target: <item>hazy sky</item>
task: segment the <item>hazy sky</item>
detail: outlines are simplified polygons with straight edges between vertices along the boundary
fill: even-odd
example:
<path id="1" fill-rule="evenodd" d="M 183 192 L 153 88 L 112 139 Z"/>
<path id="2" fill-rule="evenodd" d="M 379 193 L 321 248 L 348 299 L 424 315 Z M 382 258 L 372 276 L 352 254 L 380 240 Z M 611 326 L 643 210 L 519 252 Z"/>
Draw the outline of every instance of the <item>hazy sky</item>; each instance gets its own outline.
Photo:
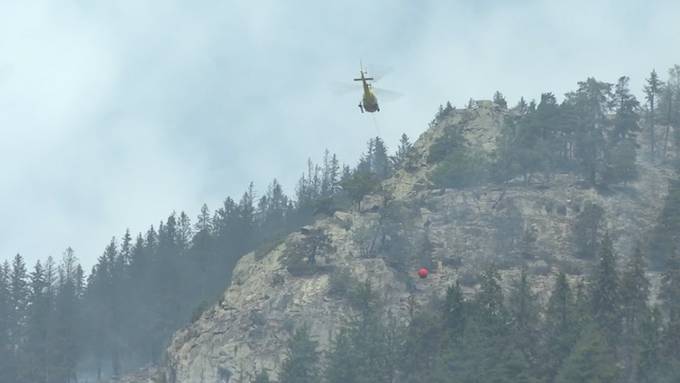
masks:
<path id="1" fill-rule="evenodd" d="M 135 234 L 164 219 L 172 210 L 185 210 L 193 218 L 204 201 L 214 210 L 228 194 L 237 198 L 252 179 L 260 192 L 276 176 L 291 194 L 308 157 L 320 160 L 324 147 L 338 154 L 341 160 L 354 163 L 370 137 L 380 133 L 392 149 L 403 131 L 415 139 L 427 126 L 439 104 L 448 100 L 462 107 L 469 98 L 490 98 L 495 90 L 501 90 L 512 104 L 521 96 L 536 98 L 545 90 L 561 96 L 589 75 L 612 82 L 627 73 L 636 92 L 652 67 L 665 75 L 667 67 L 680 62 L 680 4 L 676 1 L 527 1 L 511 0 L 421 1 L 147 1 L 0 1 L 0 163 L 0 260 L 20 252 L 32 263 L 49 255 L 58 257 L 69 244 L 87 267 L 91 266 L 113 235 L 119 236 L 128 226 Z M 384 103 L 378 115 L 360 115 L 357 105 L 361 93 L 336 95 L 332 83 L 350 80 L 358 73 L 359 60 L 393 70 L 380 84 L 405 94 L 399 101 Z"/>

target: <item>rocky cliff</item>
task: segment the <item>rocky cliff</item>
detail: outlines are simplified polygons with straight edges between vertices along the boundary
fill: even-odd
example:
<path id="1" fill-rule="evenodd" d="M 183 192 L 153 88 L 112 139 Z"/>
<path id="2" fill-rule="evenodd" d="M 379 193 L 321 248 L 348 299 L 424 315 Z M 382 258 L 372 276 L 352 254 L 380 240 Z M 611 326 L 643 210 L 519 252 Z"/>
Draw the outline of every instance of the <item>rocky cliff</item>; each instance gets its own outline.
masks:
<path id="1" fill-rule="evenodd" d="M 505 282 L 518 274 L 520 266 L 526 263 L 531 271 L 531 281 L 535 290 L 549 292 L 556 270 L 564 270 L 574 279 L 581 278 L 588 272 L 591 261 L 574 257 L 575 229 L 584 211 L 593 206 L 603 208 L 602 229 L 611 233 L 618 255 L 627 256 L 645 228 L 651 228 L 661 208 L 671 171 L 639 159 L 640 179 L 626 186 L 616 187 L 605 193 L 582 186 L 573 175 L 561 174 L 539 184 L 509 183 L 503 186 L 485 186 L 463 189 L 432 189 L 427 176 L 432 169 L 426 160 L 429 149 L 447 127 L 457 125 L 471 144 L 491 154 L 503 122 L 503 113 L 488 102 L 478 102 L 475 109 L 455 111 L 431 126 L 415 144 L 416 154 L 408 169 L 402 169 L 383 183 L 381 192 L 366 196 L 360 205 L 353 209 L 318 218 L 314 223 L 290 235 L 268 250 L 246 255 L 237 264 L 232 284 L 218 303 L 206 311 L 193 323 L 175 334 L 168 349 L 164 365 L 143 377 L 131 378 L 127 381 L 163 381 L 169 383 L 247 383 L 256 371 L 267 369 L 274 378 L 284 358 L 283 346 L 296 326 L 307 323 L 323 351 L 352 309 L 348 297 L 333 292 L 341 287 L 339 274 L 354 281 L 369 281 L 382 295 L 385 310 L 400 318 L 407 318 L 409 311 L 443 293 L 449 285 L 459 278 L 468 293 L 474 292 L 478 270 L 491 262 L 497 265 Z M 291 272 L 289 258 L 311 251 L 315 266 L 310 270 Z M 420 280 L 414 272 L 421 265 L 428 265 L 432 271 L 428 279 Z"/>

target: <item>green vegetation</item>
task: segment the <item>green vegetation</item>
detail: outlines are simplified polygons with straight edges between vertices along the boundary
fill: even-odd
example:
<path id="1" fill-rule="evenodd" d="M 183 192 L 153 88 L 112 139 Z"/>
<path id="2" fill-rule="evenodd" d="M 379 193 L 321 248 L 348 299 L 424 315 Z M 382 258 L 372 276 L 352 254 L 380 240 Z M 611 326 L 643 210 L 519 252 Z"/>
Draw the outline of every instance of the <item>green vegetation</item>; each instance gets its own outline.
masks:
<path id="1" fill-rule="evenodd" d="M 507 296 L 502 292 L 500 274 L 492 265 L 478 275 L 480 283 L 478 292 L 466 298 L 458 282 L 448 288 L 443 299 L 424 305 L 411 301 L 412 312 L 408 323 L 401 323 L 382 311 L 378 293 L 367 283 L 355 285 L 354 313 L 339 332 L 334 335 L 326 363 L 305 366 L 323 373 L 319 381 L 344 383 L 393 382 L 398 378 L 400 382 L 551 382 L 570 383 L 593 382 L 671 382 L 680 378 L 678 349 L 680 337 L 680 302 L 680 256 L 676 257 L 677 264 L 667 272 L 664 281 L 665 297 L 659 306 L 649 307 L 649 282 L 645 274 L 645 257 L 639 248 L 630 259 L 619 278 L 610 239 L 605 235 L 599 250 L 599 262 L 589 280 L 573 284 L 563 272 L 557 275 L 547 306 L 541 307 L 532 288 L 532 277 L 526 269 L 510 282 L 511 288 Z M 288 354 L 303 354 L 291 346 Z"/>
<path id="2" fill-rule="evenodd" d="M 409 323 L 401 323 L 381 311 L 377 292 L 368 284 L 358 284 L 345 269 L 330 274 L 329 294 L 349 301 L 355 314 L 333 338 L 326 365 L 322 366 L 308 328 L 294 332 L 279 382 L 450 382 L 608 382 L 613 381 L 678 382 L 680 359 L 680 180 L 672 181 L 660 216 L 647 241 L 643 243 L 622 269 L 607 235 L 602 241 L 604 209 L 586 201 L 573 226 L 574 256 L 597 264 L 589 279 L 575 284 L 564 274 L 559 274 L 546 307 L 540 307 L 531 286 L 532 274 L 550 275 L 550 266 L 535 266 L 512 281 L 509 295 L 502 291 L 499 271 L 492 267 L 478 274 L 466 269 L 442 300 L 423 306 L 413 303 Z M 341 164 L 336 156 L 326 151 L 321 164 L 309 163 L 291 197 L 275 179 L 257 198 L 253 184 L 237 199 L 228 198 L 214 211 L 203 205 L 194 225 L 185 212 L 174 213 L 135 237 L 128 231 L 108 242 L 92 270 L 86 276 L 69 247 L 58 262 L 50 258 L 29 268 L 19 254 L 0 265 L 0 382 L 37 383 L 77 381 L 77 369 L 97 371 L 100 379 L 119 376 L 132 368 L 159 361 L 171 335 L 214 303 L 232 281 L 232 273 L 239 258 L 253 250 L 258 259 L 316 216 L 332 214 L 335 210 L 355 206 L 368 194 L 381 191 L 381 182 L 401 169 L 413 170 L 421 159 L 405 134 L 392 157 L 380 137 L 372 138 L 356 167 Z M 630 92 L 628 78 L 623 76 L 614 84 L 587 78 L 559 103 L 552 93 L 543 93 L 538 102 L 522 100 L 510 109 L 500 91 L 494 95 L 494 110 L 505 115 L 496 151 L 486 155 L 466 141 L 462 131 L 475 111 L 457 112 L 450 102 L 441 107 L 433 123 L 450 124 L 431 147 L 426 161 L 434 167 L 430 178 L 437 188 L 463 188 L 489 183 L 546 181 L 565 171 L 580 178 L 580 184 L 602 190 L 614 184 L 627 185 L 639 176 L 637 135 L 648 135 L 652 160 L 667 163 L 680 155 L 680 66 L 674 66 L 663 80 L 653 71 L 646 83 L 644 109 Z M 402 276 L 413 262 L 430 266 L 434 249 L 428 230 L 414 231 L 410 220 L 415 208 L 387 200 L 374 225 L 354 229 L 363 257 L 381 257 Z M 308 230 L 286 245 L 284 257 L 288 273 L 299 277 L 321 271 L 316 258 L 333 250 L 329 239 L 322 231 Z M 506 238 L 498 251 L 515 267 L 535 256 L 535 234 L 511 208 L 497 223 L 498 236 Z M 649 253 L 650 269 L 664 271 L 659 304 L 650 308 L 645 252 Z M 286 283 L 286 271 L 271 277 L 274 287 Z M 475 296 L 464 297 L 461 286 L 479 288 Z M 566 205 L 545 207 L 566 217 Z M 271 381 L 263 370 L 256 382 Z M 556 263 L 567 273 L 568 260 Z"/>
<path id="3" fill-rule="evenodd" d="M 680 230 L 680 180 L 675 180 L 671 181 L 667 195 L 665 199 L 663 207 L 656 226 L 653 231 L 650 240 L 651 263 L 653 268 L 660 269 L 666 265 L 672 255 L 679 250 L 678 242 Z"/>
<path id="4" fill-rule="evenodd" d="M 318 271 L 316 258 L 319 254 L 323 254 L 334 250 L 328 237 L 322 230 L 313 229 L 304 234 L 303 238 L 288 244 L 284 252 L 284 262 L 289 272 L 293 275 L 298 276 L 311 275 Z"/>
<path id="5" fill-rule="evenodd" d="M 289 342 L 286 358 L 282 366 L 279 381 L 281 383 L 317 383 L 319 380 L 320 370 L 318 366 L 319 355 L 317 351 L 318 343 L 312 339 L 308 327 L 304 326 L 296 330 Z"/>
<path id="6" fill-rule="evenodd" d="M 386 147 L 380 138 L 371 139 L 366 153 L 356 167 L 342 166 L 336 156 L 326 151 L 321 166 L 310 162 L 297 185 L 295 198 L 288 197 L 275 179 L 258 199 L 252 183 L 238 201 L 228 198 L 213 212 L 204 204 L 194 225 L 184 212 L 171 214 L 159 224 L 134 237 L 127 231 L 121 237 L 112 239 L 86 278 L 70 247 L 59 265 L 52 259 L 36 263 L 33 272 L 29 272 L 20 255 L 0 266 L 0 382 L 31 383 L 77 381 L 77 370 L 96 371 L 99 380 L 107 376 L 117 376 L 142 365 L 159 361 L 169 338 L 178 328 L 193 320 L 217 302 L 232 281 L 232 270 L 243 255 L 254 250 L 256 258 L 261 258 L 290 233 L 309 223 L 316 214 L 331 214 L 337 208 L 348 207 L 379 186 L 379 182 L 412 158 L 414 151 L 405 135 L 395 157 L 388 156 Z M 324 233 L 312 231 L 285 253 L 290 274 L 303 275 L 326 270 L 316 265 L 316 255 L 332 250 Z M 271 283 L 282 284 L 285 278 L 276 274 Z"/>
<path id="7" fill-rule="evenodd" d="M 431 147 L 428 162 L 436 164 L 431 179 L 436 187 L 462 188 L 477 185 L 490 180 L 501 184 L 519 177 L 528 184 L 536 178 L 546 180 L 561 172 L 571 172 L 581 177 L 588 185 L 602 188 L 616 184 L 625 184 L 636 179 L 638 175 L 636 164 L 638 146 L 636 140 L 642 126 L 648 126 L 651 158 L 667 160 L 673 157 L 670 148 L 680 149 L 680 129 L 676 128 L 680 119 L 680 66 L 675 66 L 669 72 L 667 83 L 662 82 L 656 72 L 652 72 L 645 88 L 646 111 L 629 89 L 629 78 L 622 75 L 615 84 L 599 81 L 594 78 L 579 82 L 576 90 L 567 93 L 560 104 L 552 93 L 543 93 L 538 104 L 534 101 L 528 103 L 523 99 L 506 113 L 495 153 L 489 159 L 466 142 L 461 131 L 467 122 L 465 113 L 462 121 L 446 127 L 444 133 Z M 495 92 L 493 102 L 497 110 L 506 110 L 508 105 L 501 93 Z M 433 123 L 442 123 L 453 110 L 441 108 Z M 665 126 L 661 137 L 657 137 L 656 130 L 659 125 Z"/>
<path id="8" fill-rule="evenodd" d="M 598 241 L 600 237 L 603 223 L 604 209 L 597 204 L 587 201 L 584 205 L 583 209 L 577 216 L 572 229 L 573 235 L 573 242 L 575 249 L 575 256 L 586 259 L 593 259 L 597 251 Z"/>

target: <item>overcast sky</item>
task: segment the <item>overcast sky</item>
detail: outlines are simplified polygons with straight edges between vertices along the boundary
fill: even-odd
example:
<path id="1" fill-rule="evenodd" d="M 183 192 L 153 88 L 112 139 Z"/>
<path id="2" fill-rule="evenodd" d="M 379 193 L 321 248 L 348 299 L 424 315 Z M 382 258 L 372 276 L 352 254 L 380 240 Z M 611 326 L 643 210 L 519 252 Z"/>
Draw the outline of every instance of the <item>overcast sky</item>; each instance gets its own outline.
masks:
<path id="1" fill-rule="evenodd" d="M 135 233 L 156 225 L 173 210 L 185 210 L 193 218 L 204 201 L 214 210 L 226 196 L 238 197 L 252 179 L 260 192 L 276 176 L 291 195 L 307 158 L 320 159 L 325 148 L 337 153 L 342 161 L 354 163 L 370 137 L 379 133 L 393 149 L 402 131 L 415 139 L 426 127 L 440 104 L 448 100 L 461 107 L 470 98 L 489 98 L 498 89 L 514 104 L 520 96 L 537 99 L 542 91 L 552 91 L 560 97 L 588 75 L 612 82 L 622 74 L 630 75 L 633 88 L 639 92 L 644 77 L 654 67 L 665 76 L 667 68 L 680 61 L 680 4 L 676 1 L 573 1 L 569 2 L 518 0 L 414 1 L 375 0 L 329 2 L 313 1 L 66 1 L 0 1 L 0 239 L 0 260 L 20 252 L 31 263 L 51 255 L 57 257 L 70 245 L 87 268 L 92 265 L 112 236 L 119 236 L 128 227 Z M 360 59 L 371 67 L 394 68 L 379 84 L 405 95 L 393 103 L 384 103 L 376 116 L 358 113 L 359 92 L 337 95 L 333 83 L 350 80 L 358 73 Z"/>

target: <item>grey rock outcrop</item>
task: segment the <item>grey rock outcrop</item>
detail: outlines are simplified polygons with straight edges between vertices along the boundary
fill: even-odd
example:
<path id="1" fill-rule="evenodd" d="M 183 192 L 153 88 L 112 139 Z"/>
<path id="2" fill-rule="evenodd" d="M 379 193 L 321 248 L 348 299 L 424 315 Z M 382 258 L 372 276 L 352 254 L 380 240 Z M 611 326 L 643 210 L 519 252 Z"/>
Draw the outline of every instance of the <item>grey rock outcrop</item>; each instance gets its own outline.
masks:
<path id="1" fill-rule="evenodd" d="M 477 272 L 491 261 L 498 265 L 505 283 L 518 274 L 521 263 L 529 263 L 534 289 L 545 294 L 551 287 L 557 270 L 566 270 L 572 279 L 580 279 L 592 262 L 574 257 L 574 225 L 587 204 L 596 204 L 604 210 L 603 227 L 613 237 L 618 255 L 627 256 L 639 238 L 629 234 L 652 226 L 662 206 L 670 174 L 669 170 L 640 161 L 640 179 L 605 195 L 581 186 L 575 177 L 567 174 L 559 175 L 539 186 L 528 186 L 523 183 L 452 190 L 431 189 L 427 181 L 430 168 L 426 161 L 428 150 L 447 124 L 460 124 L 469 142 L 488 152 L 493 151 L 496 137 L 502 124 L 502 114 L 489 103 L 480 102 L 475 110 L 456 111 L 423 134 L 415 145 L 418 155 L 410 171 L 400 170 L 383 184 L 383 192 L 365 197 L 358 209 L 338 212 L 290 235 L 276 247 L 259 258 L 253 253 L 243 256 L 234 271 L 232 284 L 218 303 L 202 314 L 198 320 L 175 334 L 168 349 L 164 365 L 149 374 L 166 383 L 246 383 L 259 371 L 266 368 L 275 378 L 283 360 L 285 343 L 296 327 L 307 323 L 323 351 L 352 310 L 348 300 L 329 294 L 331 274 L 343 269 L 356 281 L 369 281 L 382 295 L 386 310 L 400 318 L 406 318 L 413 304 L 422 305 L 459 278 L 468 294 L 475 290 Z M 323 233 L 329 245 L 316 259 L 317 272 L 296 276 L 285 266 L 294 249 L 312 239 L 313 233 Z M 412 247 L 406 255 L 389 253 L 386 244 L 401 238 Z M 426 263 L 431 269 L 431 277 L 421 280 L 412 271 Z M 432 248 L 431 254 L 426 260 L 418 255 L 425 241 Z M 383 231 L 384 219 L 394 223 L 390 232 Z"/>

